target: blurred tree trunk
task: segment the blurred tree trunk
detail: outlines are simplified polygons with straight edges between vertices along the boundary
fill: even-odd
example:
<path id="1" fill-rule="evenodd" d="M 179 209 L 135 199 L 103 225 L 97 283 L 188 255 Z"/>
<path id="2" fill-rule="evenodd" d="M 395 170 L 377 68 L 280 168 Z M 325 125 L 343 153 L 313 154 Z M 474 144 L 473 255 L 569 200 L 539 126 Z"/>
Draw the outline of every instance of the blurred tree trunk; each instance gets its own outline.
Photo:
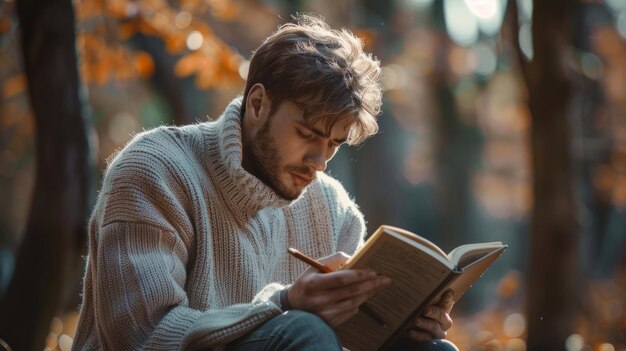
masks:
<path id="1" fill-rule="evenodd" d="M 438 240 L 444 243 L 449 243 L 453 247 L 464 243 L 467 239 L 468 233 L 468 209 L 471 199 L 471 182 L 473 170 L 473 166 L 477 164 L 482 142 L 477 129 L 463 121 L 455 100 L 454 86 L 450 83 L 452 74 L 449 67 L 449 59 L 450 49 L 455 45 L 447 34 L 444 16 L 444 0 L 436 0 L 433 5 L 433 17 L 438 42 L 433 73 L 429 75 L 429 80 L 437 101 L 438 113 L 433 120 L 434 150 L 433 160 L 434 164 L 433 180 L 436 195 L 437 223 Z"/>
<path id="2" fill-rule="evenodd" d="M 174 75 L 174 67 L 178 58 L 168 53 L 165 48 L 165 44 L 162 39 L 154 36 L 148 36 L 138 32 L 132 39 L 132 42 L 137 48 L 150 54 L 154 61 L 155 66 L 154 73 L 150 80 L 156 91 L 163 97 L 170 109 L 171 113 L 171 121 L 178 126 L 191 124 L 195 121 L 190 107 L 193 94 L 188 87 L 190 83 L 191 78 L 181 78 Z"/>
<path id="3" fill-rule="evenodd" d="M 473 135 L 471 128 L 462 122 L 456 105 L 454 93 L 448 82 L 448 69 L 440 66 L 447 65 L 447 61 L 444 57 L 448 55 L 451 43 L 443 32 L 440 37 L 441 43 L 437 67 L 429 77 L 437 101 L 438 113 L 433 122 L 434 166 L 433 179 L 436 197 L 437 221 L 437 228 L 438 240 L 453 246 L 462 244 L 467 240 L 468 228 L 468 219 L 467 210 L 470 199 L 470 182 L 472 178 L 472 166 L 476 164 L 477 149 L 480 145 L 480 140 Z"/>
<path id="4" fill-rule="evenodd" d="M 577 293 L 580 286 L 576 280 L 579 273 L 577 256 L 579 238 L 574 191 L 574 171 L 569 114 L 573 87 L 567 76 L 571 34 L 572 4 L 566 1 L 542 0 L 533 2 L 533 18 L 532 37 L 534 56 L 528 64 L 520 55 L 520 63 L 528 91 L 529 109 L 532 116 L 531 143 L 534 206 L 531 214 L 530 261 L 528 284 L 528 326 L 527 347 L 528 351 L 565 350 L 565 339 L 573 333 L 576 314 Z M 516 23 L 517 12 L 515 1 L 510 4 Z M 515 36 L 518 28 L 516 24 Z"/>
<path id="5" fill-rule="evenodd" d="M 0 337 L 6 340 L 14 350 L 43 350 L 51 320 L 60 310 L 79 277 L 83 267 L 81 256 L 86 245 L 86 230 L 91 188 L 90 159 L 87 125 L 77 69 L 77 55 L 75 45 L 75 19 L 71 0 L 19 0 L 16 5 L 20 24 L 24 68 L 28 81 L 28 91 L 36 122 L 36 139 L 37 169 L 34 193 L 26 228 L 17 257 L 13 278 L 0 304 L 2 315 L 0 322 Z"/>
<path id="6" fill-rule="evenodd" d="M 390 223 L 398 224 L 398 214 L 402 213 L 403 203 L 399 200 L 399 172 L 394 171 L 401 162 L 395 159 L 399 155 L 394 144 L 400 139 L 397 122 L 390 117 L 378 119 L 380 133 L 375 137 L 370 139 L 356 150 L 355 148 L 346 148 L 347 160 L 359 160 L 353 166 L 354 181 L 358 200 L 366 216 L 368 223 L 369 234 L 381 224 Z M 362 26 L 376 31 L 376 36 L 367 50 L 376 53 L 380 59 L 389 55 L 389 48 L 393 47 L 394 38 L 390 38 L 389 25 L 390 17 L 396 7 L 393 1 L 363 0 L 357 6 L 362 6 Z M 335 21 L 341 20 L 340 15 L 346 16 L 344 21 L 348 22 L 350 13 L 345 12 L 335 13 Z M 384 186 L 372 186 L 372 184 L 384 184 Z"/>

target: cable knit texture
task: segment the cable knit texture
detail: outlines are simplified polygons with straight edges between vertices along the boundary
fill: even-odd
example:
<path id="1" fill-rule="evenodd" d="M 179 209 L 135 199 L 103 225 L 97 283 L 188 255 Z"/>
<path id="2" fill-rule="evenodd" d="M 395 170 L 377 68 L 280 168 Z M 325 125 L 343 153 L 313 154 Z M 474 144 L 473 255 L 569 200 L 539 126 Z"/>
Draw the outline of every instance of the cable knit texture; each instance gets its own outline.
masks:
<path id="1" fill-rule="evenodd" d="M 361 213 L 340 184 L 329 176 L 318 172 L 317 178 L 297 200 L 287 201 L 258 179 L 242 168 L 241 122 L 240 117 L 241 98 L 236 98 L 217 121 L 182 127 L 162 127 L 137 135 L 113 160 L 108 168 L 89 226 L 89 245 L 80 318 L 73 349 L 77 350 L 196 349 L 219 348 L 250 331 L 280 312 L 279 293 L 308 267 L 301 262 L 289 257 L 286 248 L 293 246 L 315 257 L 325 256 L 338 251 L 352 253 L 362 244 L 365 227 Z"/>

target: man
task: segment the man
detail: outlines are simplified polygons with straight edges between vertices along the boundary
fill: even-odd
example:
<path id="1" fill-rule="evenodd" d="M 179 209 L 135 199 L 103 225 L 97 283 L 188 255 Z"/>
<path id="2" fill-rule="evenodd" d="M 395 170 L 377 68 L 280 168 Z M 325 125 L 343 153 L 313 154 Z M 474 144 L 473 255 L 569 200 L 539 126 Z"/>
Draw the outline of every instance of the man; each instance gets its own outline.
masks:
<path id="1" fill-rule="evenodd" d="M 363 243 L 365 224 L 361 213 L 338 182 L 322 172 L 341 144 L 357 144 L 377 131 L 376 118 L 380 111 L 379 62 L 363 52 L 361 42 L 347 31 L 333 31 L 320 19 L 301 16 L 296 24 L 286 24 L 264 42 L 253 55 L 244 96 L 233 101 L 218 120 L 185 127 L 163 127 L 138 135 L 110 162 L 89 227 L 89 253 L 84 283 L 84 296 L 73 349 L 130 349 L 338 350 L 342 347 L 332 328 L 350 318 L 368 297 L 389 285 L 390 279 L 365 270 L 345 270 L 323 274 L 288 256 L 286 248 L 294 246 L 336 268 Z M 441 306 L 431 306 L 429 316 L 421 316 L 399 347 L 417 350 L 447 350 L 456 348 L 442 339 L 451 324 L 449 314 L 452 302 L 442 302 Z"/>

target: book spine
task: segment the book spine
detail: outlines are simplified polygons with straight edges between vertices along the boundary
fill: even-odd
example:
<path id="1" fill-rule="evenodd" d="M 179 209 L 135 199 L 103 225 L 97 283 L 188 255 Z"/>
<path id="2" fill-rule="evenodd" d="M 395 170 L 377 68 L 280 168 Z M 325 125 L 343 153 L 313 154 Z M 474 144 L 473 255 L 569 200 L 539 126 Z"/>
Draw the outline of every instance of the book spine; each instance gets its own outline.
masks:
<path id="1" fill-rule="evenodd" d="M 429 294 L 428 298 L 423 301 L 409 316 L 402 324 L 402 326 L 395 331 L 382 345 L 379 350 L 381 351 L 392 350 L 391 348 L 396 341 L 410 329 L 412 328 L 413 322 L 436 297 L 446 287 L 463 273 L 455 270 L 450 272 L 442 282 Z"/>

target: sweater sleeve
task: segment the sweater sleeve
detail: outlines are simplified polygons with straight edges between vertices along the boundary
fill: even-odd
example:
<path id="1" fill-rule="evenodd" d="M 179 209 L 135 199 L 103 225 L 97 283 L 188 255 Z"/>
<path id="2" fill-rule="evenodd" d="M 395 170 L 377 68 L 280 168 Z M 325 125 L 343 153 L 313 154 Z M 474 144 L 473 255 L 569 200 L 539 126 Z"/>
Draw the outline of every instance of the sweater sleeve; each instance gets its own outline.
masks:
<path id="1" fill-rule="evenodd" d="M 192 175 L 185 166 L 187 157 L 175 148 L 178 143 L 161 134 L 151 133 L 128 146 L 112 163 L 103 182 L 103 187 L 90 226 L 90 264 L 88 268 L 92 283 L 86 294 L 90 294 L 93 307 L 94 323 L 90 333 L 95 333 L 103 348 L 112 350 L 159 349 L 166 350 L 216 348 L 248 333 L 260 324 L 281 312 L 275 302 L 279 287 L 267 286 L 252 301 L 237 305 L 201 310 L 190 304 L 187 292 L 198 287 L 189 286 L 188 269 L 196 254 L 195 228 L 190 213 L 198 192 L 191 181 Z"/>
<path id="2" fill-rule="evenodd" d="M 225 344 L 244 335 L 268 319 L 281 312 L 276 305 L 262 298 L 250 303 L 203 311 L 190 308 L 184 287 L 186 278 L 184 258 L 186 254 L 185 246 L 176 234 L 148 224 L 124 222 L 115 222 L 101 228 L 96 260 L 97 268 L 95 273 L 98 278 L 94 284 L 95 318 L 103 349 L 125 350 L 138 349 L 190 349 L 207 348 Z"/>

